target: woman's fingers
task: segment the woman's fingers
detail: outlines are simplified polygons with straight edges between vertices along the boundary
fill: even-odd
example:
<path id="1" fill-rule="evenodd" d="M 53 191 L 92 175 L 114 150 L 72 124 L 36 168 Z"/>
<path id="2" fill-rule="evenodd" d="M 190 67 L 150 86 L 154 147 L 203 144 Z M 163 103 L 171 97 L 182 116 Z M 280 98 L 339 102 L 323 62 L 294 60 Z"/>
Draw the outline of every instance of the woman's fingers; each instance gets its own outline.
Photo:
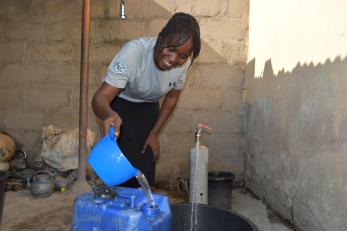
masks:
<path id="1" fill-rule="evenodd" d="M 110 127 L 112 126 L 114 130 L 114 135 L 117 137 L 119 137 L 120 133 L 120 127 L 122 123 L 122 121 L 118 114 L 118 113 L 115 114 L 110 116 L 106 119 L 103 122 L 103 130 L 104 135 L 107 135 L 109 132 Z"/>

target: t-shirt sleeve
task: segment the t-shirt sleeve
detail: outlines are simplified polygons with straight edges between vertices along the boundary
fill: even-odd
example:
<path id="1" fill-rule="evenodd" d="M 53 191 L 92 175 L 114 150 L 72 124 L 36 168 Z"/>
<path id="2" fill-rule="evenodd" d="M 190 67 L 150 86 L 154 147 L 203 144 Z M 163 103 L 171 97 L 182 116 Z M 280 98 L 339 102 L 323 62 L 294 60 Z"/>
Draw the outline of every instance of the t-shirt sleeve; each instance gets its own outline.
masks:
<path id="1" fill-rule="evenodd" d="M 135 75 L 137 67 L 138 62 L 142 55 L 142 51 L 141 46 L 134 41 L 130 41 L 124 45 L 113 59 L 109 66 L 106 74 L 103 81 L 107 83 L 112 86 L 119 88 L 125 88 L 127 84 Z"/>
<path id="2" fill-rule="evenodd" d="M 174 88 L 176 90 L 181 90 L 185 87 L 184 86 L 186 79 L 187 73 L 191 63 L 191 60 L 188 60 L 186 64 L 185 63 L 183 67 L 182 68 L 182 73 L 178 79 L 175 83 Z"/>

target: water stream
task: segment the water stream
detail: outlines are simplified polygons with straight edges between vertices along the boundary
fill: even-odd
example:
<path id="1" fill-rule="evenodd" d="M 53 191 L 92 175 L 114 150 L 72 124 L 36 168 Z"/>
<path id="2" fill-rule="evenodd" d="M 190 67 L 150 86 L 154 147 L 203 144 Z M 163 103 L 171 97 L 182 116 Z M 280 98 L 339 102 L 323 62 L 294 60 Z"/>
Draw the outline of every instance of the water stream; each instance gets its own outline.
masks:
<path id="1" fill-rule="evenodd" d="M 140 171 L 139 170 L 136 176 L 135 176 L 140 185 L 144 191 L 148 200 L 149 203 L 152 208 L 155 208 L 156 206 L 151 190 L 150 186 L 144 174 Z"/>
<path id="2" fill-rule="evenodd" d="M 197 227 L 196 228 L 197 224 L 197 205 L 199 204 L 195 203 L 193 203 L 191 204 L 190 219 L 190 231 L 196 231 Z"/>
<path id="3" fill-rule="evenodd" d="M 201 179 L 199 179 L 200 173 L 199 164 L 198 166 L 199 160 L 199 146 L 196 146 L 196 155 L 191 155 L 191 161 L 193 162 L 190 167 L 191 167 L 190 172 L 190 180 L 191 184 L 190 199 L 191 206 L 190 217 L 190 231 L 194 231 L 196 230 L 197 220 L 197 203 L 201 203 L 202 202 L 199 191 L 198 182 L 201 182 Z"/>

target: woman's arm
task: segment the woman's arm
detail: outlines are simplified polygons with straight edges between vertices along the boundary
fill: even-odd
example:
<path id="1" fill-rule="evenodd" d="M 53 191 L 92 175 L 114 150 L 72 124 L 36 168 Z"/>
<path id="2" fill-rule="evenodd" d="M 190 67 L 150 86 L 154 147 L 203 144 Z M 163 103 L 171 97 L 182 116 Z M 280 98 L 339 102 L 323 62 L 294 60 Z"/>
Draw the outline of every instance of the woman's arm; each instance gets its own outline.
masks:
<path id="1" fill-rule="evenodd" d="M 110 85 L 104 82 L 97 91 L 94 96 L 92 100 L 92 107 L 95 114 L 98 118 L 102 120 L 102 126 L 104 135 L 108 134 L 108 131 L 111 124 L 113 124 L 115 128 L 115 134 L 118 138 L 120 130 L 121 123 L 122 125 L 122 120 L 117 112 L 113 111 L 111 107 L 110 108 L 110 104 L 113 100 L 123 89 L 117 88 Z"/>
<path id="2" fill-rule="evenodd" d="M 156 160 L 158 159 L 160 152 L 160 147 L 159 138 L 160 132 L 163 126 L 164 125 L 175 108 L 180 95 L 181 90 L 176 90 L 174 89 L 165 95 L 160 111 L 158 118 L 147 139 L 143 147 L 142 153 L 143 151 L 144 153 L 149 144 L 153 152 L 153 159 Z"/>

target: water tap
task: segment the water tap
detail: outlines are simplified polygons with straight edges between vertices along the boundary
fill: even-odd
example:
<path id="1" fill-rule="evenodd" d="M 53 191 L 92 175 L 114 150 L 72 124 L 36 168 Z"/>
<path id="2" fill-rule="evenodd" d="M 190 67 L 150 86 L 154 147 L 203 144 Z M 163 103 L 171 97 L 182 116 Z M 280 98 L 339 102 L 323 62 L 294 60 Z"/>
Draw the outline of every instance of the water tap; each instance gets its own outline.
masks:
<path id="1" fill-rule="evenodd" d="M 197 147 L 200 143 L 200 140 L 199 139 L 201 135 L 201 134 L 203 131 L 208 133 L 212 133 L 212 128 L 211 128 L 205 124 L 204 124 L 200 122 L 201 123 L 198 123 L 194 130 L 194 131 L 196 138 L 196 145 Z"/>

